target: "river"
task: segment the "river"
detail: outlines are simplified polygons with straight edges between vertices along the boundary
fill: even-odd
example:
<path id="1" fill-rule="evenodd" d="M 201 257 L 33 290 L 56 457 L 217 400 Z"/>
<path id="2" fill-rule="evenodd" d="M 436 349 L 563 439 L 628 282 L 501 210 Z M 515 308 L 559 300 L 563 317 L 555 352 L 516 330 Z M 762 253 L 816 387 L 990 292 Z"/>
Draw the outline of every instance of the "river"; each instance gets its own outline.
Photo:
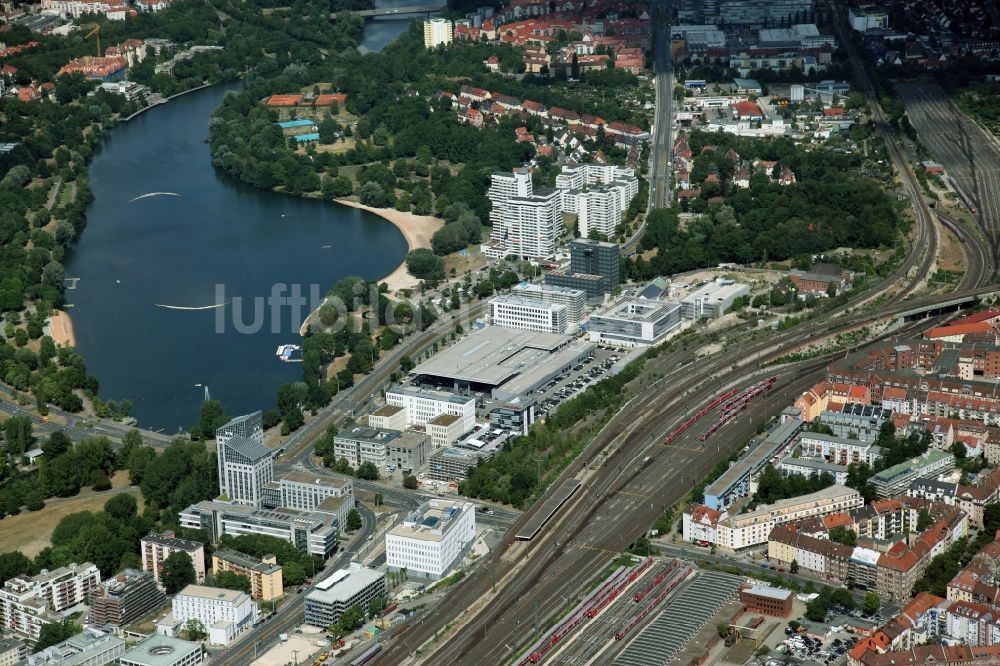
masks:
<path id="1" fill-rule="evenodd" d="M 90 177 L 95 200 L 87 210 L 88 225 L 66 264 L 67 276 L 80 278 L 77 288 L 66 291 L 78 349 L 100 383 L 101 397 L 132 400 L 132 413 L 145 428 L 172 432 L 195 424 L 206 387 L 232 415 L 273 407 L 278 386 L 301 379 L 301 363 L 281 363 L 275 355 L 278 345 L 301 342 L 297 331 L 317 292 L 323 294 L 339 279 L 352 274 L 375 280 L 392 272 L 407 252 L 402 233 L 382 218 L 356 209 L 253 189 L 233 181 L 213 169 L 207 138 L 208 120 L 227 92 L 239 83 L 195 91 L 152 109 L 108 133 L 92 163 Z M 378 19 L 367 24 L 362 49 L 381 50 L 407 27 L 408 19 Z M 269 296 L 289 296 L 296 284 L 307 304 L 298 308 Z M 383 0 L 378 6 L 405 5 L 411 0 Z"/>

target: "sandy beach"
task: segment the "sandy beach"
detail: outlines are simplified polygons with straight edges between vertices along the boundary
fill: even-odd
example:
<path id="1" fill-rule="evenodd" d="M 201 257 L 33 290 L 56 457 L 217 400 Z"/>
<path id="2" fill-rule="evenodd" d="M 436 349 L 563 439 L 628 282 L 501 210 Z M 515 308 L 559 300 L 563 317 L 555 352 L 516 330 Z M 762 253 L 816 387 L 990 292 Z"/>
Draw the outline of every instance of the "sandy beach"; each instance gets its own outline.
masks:
<path id="1" fill-rule="evenodd" d="M 66 346 L 75 347 L 75 340 L 71 318 L 67 312 L 56 310 L 51 313 L 48 322 L 48 333 L 57 346 Z"/>
<path id="2" fill-rule="evenodd" d="M 345 199 L 336 199 L 337 203 L 354 208 L 361 209 L 384 218 L 395 226 L 402 232 L 410 251 L 421 248 L 430 248 L 432 235 L 445 224 L 443 220 L 432 216 L 421 216 L 388 208 L 375 208 Z M 390 293 L 406 288 L 416 287 L 420 281 L 408 273 L 404 261 L 391 274 L 377 281 L 388 284 Z M 306 319 L 299 330 L 303 335 L 307 327 L 317 314 L 315 310 Z"/>

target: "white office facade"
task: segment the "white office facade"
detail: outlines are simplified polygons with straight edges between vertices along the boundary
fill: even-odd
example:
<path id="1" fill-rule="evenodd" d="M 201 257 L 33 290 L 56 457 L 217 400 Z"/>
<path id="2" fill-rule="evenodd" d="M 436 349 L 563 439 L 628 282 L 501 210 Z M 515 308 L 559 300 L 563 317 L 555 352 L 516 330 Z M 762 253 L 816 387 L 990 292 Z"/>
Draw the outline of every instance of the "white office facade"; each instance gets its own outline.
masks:
<path id="1" fill-rule="evenodd" d="M 402 524 L 389 531 L 385 537 L 386 563 L 389 568 L 395 570 L 406 569 L 408 573 L 417 574 L 433 579 L 438 579 L 444 576 L 475 538 L 475 506 L 471 503 L 453 503 L 442 500 L 431 500 L 409 515 Z"/>
<path id="2" fill-rule="evenodd" d="M 407 411 L 407 424 L 412 425 L 424 425 L 428 421 L 442 414 L 452 414 L 462 419 L 462 432 L 468 432 L 474 429 L 476 410 L 474 397 L 464 396 L 444 391 L 427 390 L 401 386 L 388 390 L 385 397 L 387 405 L 404 407 Z"/>
<path id="3" fill-rule="evenodd" d="M 567 324 L 576 325 L 583 321 L 587 299 L 587 294 L 582 290 L 552 285 L 529 283 L 523 283 L 513 287 L 510 294 L 533 300 L 566 306 Z"/>
<path id="4" fill-rule="evenodd" d="M 517 330 L 523 330 L 550 333 L 565 333 L 569 325 L 566 306 L 558 304 L 547 303 L 537 300 L 508 295 L 502 295 L 490 300 L 491 319 L 494 325 Z"/>
<path id="5" fill-rule="evenodd" d="M 173 622 L 182 627 L 190 620 L 198 620 L 209 634 L 209 643 L 216 645 L 227 645 L 238 635 L 251 627 L 257 618 L 258 612 L 256 602 L 244 592 L 197 585 L 188 585 L 173 598 L 172 605 Z"/>
<path id="6" fill-rule="evenodd" d="M 641 299 L 615 304 L 601 312 L 592 314 L 590 318 L 590 338 L 592 342 L 606 343 L 626 347 L 637 347 L 648 346 L 661 342 L 670 332 L 681 326 L 681 308 L 679 304 L 670 302 Z"/>
<path id="7" fill-rule="evenodd" d="M 236 503 L 251 506 L 260 506 L 264 487 L 273 480 L 273 452 L 263 444 L 263 433 L 261 413 L 257 412 L 249 415 L 238 417 L 216 430 L 217 452 L 220 494 Z"/>
<path id="8" fill-rule="evenodd" d="M 352 563 L 349 568 L 336 571 L 328 578 L 315 584 L 313 590 L 309 592 L 305 599 L 305 622 L 313 626 L 327 627 L 336 623 L 344 612 L 356 605 L 366 610 L 370 602 L 386 595 L 385 573 L 362 566 L 357 563 Z"/>

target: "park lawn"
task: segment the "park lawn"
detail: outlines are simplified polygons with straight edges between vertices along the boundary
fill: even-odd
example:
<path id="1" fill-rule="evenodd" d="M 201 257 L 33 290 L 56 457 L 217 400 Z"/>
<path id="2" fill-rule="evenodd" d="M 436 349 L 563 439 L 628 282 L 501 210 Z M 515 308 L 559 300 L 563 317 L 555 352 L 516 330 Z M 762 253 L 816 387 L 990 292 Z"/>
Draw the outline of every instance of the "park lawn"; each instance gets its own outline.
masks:
<path id="1" fill-rule="evenodd" d="M 95 495 L 88 486 L 77 496 L 63 499 L 53 498 L 46 500 L 46 508 L 35 512 L 24 511 L 16 516 L 8 516 L 0 520 L 0 552 L 18 550 L 29 557 L 33 557 L 50 544 L 51 534 L 62 518 L 71 513 L 85 511 L 96 512 L 102 510 L 104 505 L 114 494 L 110 492 Z M 111 481 L 114 489 L 122 489 L 137 498 L 140 512 L 144 506 L 138 488 L 128 488 L 128 472 L 123 470 L 116 473 Z"/>

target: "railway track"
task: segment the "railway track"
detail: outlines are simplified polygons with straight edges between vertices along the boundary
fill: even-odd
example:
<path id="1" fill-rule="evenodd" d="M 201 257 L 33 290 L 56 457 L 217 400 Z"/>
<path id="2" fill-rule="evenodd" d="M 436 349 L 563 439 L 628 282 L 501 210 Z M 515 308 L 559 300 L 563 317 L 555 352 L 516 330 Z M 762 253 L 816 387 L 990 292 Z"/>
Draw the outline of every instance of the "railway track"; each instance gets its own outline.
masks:
<path id="1" fill-rule="evenodd" d="M 913 294 L 934 263 L 939 237 L 934 220 L 892 135 L 855 52 L 851 60 L 858 69 L 875 118 L 890 155 L 910 195 L 917 218 L 916 237 L 902 265 L 859 300 L 825 314 L 823 320 L 745 344 L 665 374 L 621 410 L 568 468 L 562 478 L 581 476 L 585 485 L 533 542 L 514 544 L 511 529 L 483 566 L 466 578 L 447 598 L 418 619 L 399 628 L 387 642 L 381 663 L 402 663 L 410 659 L 429 664 L 506 664 L 541 635 L 541 623 L 555 616 L 565 604 L 563 593 L 579 589 L 602 569 L 609 559 L 644 533 L 666 507 L 675 503 L 722 458 L 738 447 L 755 430 L 752 415 L 727 424 L 718 435 L 704 443 L 698 442 L 699 427 L 686 432 L 667 448 L 660 444 L 661 438 L 682 421 L 686 414 L 724 387 L 767 376 L 754 368 L 819 338 L 865 324 L 891 312 L 913 306 L 902 302 Z M 759 406 L 762 414 L 773 413 L 814 381 L 830 359 L 826 357 L 783 367 L 775 388 Z M 860 307 L 862 302 L 901 283 L 905 284 L 876 308 Z M 441 628 L 461 620 L 463 629 L 449 634 L 446 640 L 428 644 Z M 616 444 L 611 454 L 590 473 L 601 452 Z M 535 633 L 526 629 L 537 624 Z"/>

